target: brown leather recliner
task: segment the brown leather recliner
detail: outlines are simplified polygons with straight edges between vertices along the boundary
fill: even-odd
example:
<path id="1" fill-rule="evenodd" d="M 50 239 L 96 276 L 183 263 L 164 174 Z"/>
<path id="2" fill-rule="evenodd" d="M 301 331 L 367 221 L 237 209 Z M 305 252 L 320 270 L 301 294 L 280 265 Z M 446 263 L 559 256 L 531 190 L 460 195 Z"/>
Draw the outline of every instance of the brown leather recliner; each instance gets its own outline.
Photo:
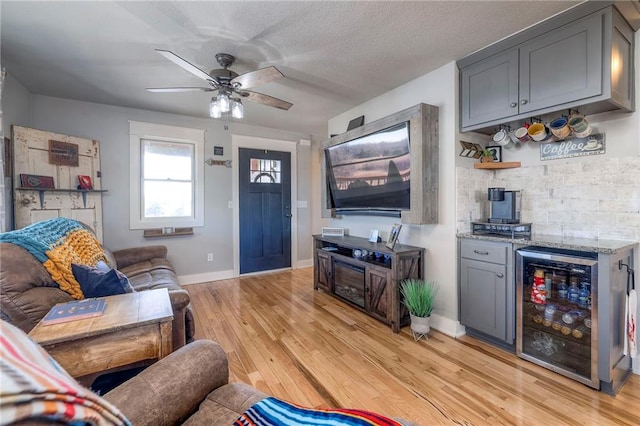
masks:
<path id="1" fill-rule="evenodd" d="M 135 426 L 190 425 L 230 425 L 246 410 L 255 403 L 269 396 L 246 384 L 228 384 L 229 373 L 227 357 L 222 347 L 218 344 L 209 340 L 197 340 L 149 367 L 138 375 L 105 394 L 104 398 L 115 405 Z"/>
<path id="2" fill-rule="evenodd" d="M 56 303 L 72 301 L 72 297 L 58 287 L 40 261 L 23 248 L 9 243 L 0 243 L 0 312 L 3 319 L 15 325 L 27 333 L 37 324 Z M 137 291 L 161 288 L 168 288 L 174 316 L 173 323 L 173 350 L 178 349 L 194 339 L 194 323 L 188 292 L 181 287 L 173 267 L 167 258 L 167 248 L 163 246 L 147 246 L 114 251 L 105 250 L 110 265 L 124 273 Z"/>

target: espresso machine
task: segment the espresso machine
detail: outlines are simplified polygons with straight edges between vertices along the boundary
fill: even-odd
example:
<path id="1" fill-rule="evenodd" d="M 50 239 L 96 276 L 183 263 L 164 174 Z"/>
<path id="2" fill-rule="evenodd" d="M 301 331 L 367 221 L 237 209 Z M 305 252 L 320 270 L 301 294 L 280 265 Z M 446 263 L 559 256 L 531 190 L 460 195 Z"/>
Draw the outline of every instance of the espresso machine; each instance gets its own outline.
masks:
<path id="1" fill-rule="evenodd" d="M 498 236 L 502 237 L 531 239 L 531 223 L 520 223 L 521 204 L 520 191 L 507 191 L 503 188 L 488 188 L 487 198 L 490 202 L 490 213 L 488 218 L 482 222 L 472 222 L 472 233 L 476 234 Z"/>
<path id="2" fill-rule="evenodd" d="M 503 188 L 488 188 L 488 200 L 491 202 L 490 207 L 490 214 L 487 222 L 494 223 L 515 224 L 520 223 L 520 212 L 521 208 L 520 195 L 520 191 L 507 191 Z"/>

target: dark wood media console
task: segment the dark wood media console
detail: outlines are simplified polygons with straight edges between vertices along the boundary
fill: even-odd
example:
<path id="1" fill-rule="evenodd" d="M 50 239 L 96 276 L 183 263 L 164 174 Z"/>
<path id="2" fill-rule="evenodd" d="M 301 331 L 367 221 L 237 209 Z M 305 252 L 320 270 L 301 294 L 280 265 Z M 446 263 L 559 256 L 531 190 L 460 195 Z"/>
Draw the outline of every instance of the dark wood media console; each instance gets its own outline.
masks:
<path id="1" fill-rule="evenodd" d="M 399 283 L 408 278 L 424 278 L 424 248 L 398 244 L 391 250 L 382 243 L 371 243 L 366 238 L 346 236 L 341 237 L 314 235 L 314 289 L 324 291 L 379 320 L 391 325 L 393 331 L 397 333 L 403 325 L 409 325 L 409 314 L 401 299 Z M 358 250 L 367 252 L 367 256 L 357 256 Z"/>

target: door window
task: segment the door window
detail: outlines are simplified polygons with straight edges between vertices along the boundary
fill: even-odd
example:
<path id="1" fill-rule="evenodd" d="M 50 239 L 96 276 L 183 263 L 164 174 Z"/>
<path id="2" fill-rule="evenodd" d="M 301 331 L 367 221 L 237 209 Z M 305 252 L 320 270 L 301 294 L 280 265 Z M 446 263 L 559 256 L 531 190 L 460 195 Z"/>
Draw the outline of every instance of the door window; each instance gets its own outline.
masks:
<path id="1" fill-rule="evenodd" d="M 250 182 L 255 183 L 281 183 L 281 164 L 280 160 L 261 159 L 255 158 L 251 158 L 250 163 Z"/>

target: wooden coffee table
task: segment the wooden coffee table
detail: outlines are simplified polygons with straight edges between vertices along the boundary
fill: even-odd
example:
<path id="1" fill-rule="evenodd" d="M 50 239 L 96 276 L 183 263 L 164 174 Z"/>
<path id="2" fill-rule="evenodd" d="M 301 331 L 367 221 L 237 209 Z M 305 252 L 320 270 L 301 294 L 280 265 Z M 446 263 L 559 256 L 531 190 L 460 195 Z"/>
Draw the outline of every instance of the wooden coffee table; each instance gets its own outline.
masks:
<path id="1" fill-rule="evenodd" d="M 102 316 L 46 326 L 39 323 L 28 335 L 41 345 L 69 374 L 85 385 L 90 384 L 100 374 L 119 367 L 131 365 L 141 365 L 167 356 L 172 351 L 172 325 L 173 313 L 167 289 L 157 289 L 106 297 L 106 309 Z"/>

